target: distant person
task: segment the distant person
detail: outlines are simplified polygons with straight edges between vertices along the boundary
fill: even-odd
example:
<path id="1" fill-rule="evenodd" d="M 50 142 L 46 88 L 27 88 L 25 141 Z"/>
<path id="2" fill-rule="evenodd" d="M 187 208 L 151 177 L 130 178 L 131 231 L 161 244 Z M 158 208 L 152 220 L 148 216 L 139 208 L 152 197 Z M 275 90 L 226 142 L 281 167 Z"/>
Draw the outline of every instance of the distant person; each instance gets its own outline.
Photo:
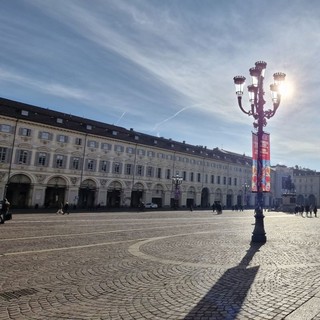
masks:
<path id="1" fill-rule="evenodd" d="M 61 201 L 58 211 L 57 210 L 56 214 L 64 214 L 63 211 L 63 204 Z"/>
<path id="2" fill-rule="evenodd" d="M 63 214 L 66 214 L 64 213 L 69 214 L 69 205 L 68 201 L 67 201 L 64 206 L 63 211 L 64 211 Z"/>
<path id="3" fill-rule="evenodd" d="M 317 206 L 315 205 L 313 209 L 313 211 L 316 218 L 317 216 Z"/>
<path id="4" fill-rule="evenodd" d="M 6 198 L 3 200 L 2 207 L 0 215 L 0 224 L 4 224 L 5 221 L 11 219 L 11 215 L 9 213 L 10 203 Z"/>

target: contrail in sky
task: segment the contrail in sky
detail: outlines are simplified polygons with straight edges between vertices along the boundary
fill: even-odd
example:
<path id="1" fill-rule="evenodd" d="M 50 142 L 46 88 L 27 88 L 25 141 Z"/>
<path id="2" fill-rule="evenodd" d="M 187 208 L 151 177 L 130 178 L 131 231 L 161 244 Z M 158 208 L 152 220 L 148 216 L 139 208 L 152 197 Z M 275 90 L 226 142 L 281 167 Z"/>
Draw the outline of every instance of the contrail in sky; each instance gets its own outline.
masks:
<path id="1" fill-rule="evenodd" d="M 126 113 L 127 112 L 123 112 L 119 119 L 116 121 L 115 125 L 118 125 L 119 121 L 123 118 Z"/>
<path id="2" fill-rule="evenodd" d="M 170 120 L 174 118 L 180 114 L 182 112 L 187 109 L 197 107 L 197 105 L 191 105 L 193 106 L 188 106 L 183 108 L 175 113 L 175 114 L 160 122 L 156 124 L 152 130 L 153 131 L 154 131 L 160 126 Z"/>

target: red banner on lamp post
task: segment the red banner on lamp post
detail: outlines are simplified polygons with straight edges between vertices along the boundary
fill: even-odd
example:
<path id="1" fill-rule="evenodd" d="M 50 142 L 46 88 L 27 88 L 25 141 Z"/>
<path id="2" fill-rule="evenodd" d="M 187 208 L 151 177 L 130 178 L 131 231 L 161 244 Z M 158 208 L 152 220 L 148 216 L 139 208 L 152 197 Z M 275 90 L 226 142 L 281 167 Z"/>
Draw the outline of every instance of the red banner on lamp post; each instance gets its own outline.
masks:
<path id="1" fill-rule="evenodd" d="M 258 134 L 253 132 L 252 133 L 252 161 L 253 159 L 252 166 L 252 192 L 258 192 L 258 183 L 261 183 L 261 192 L 270 192 L 271 179 L 270 166 L 270 136 L 267 132 L 262 134 L 261 147 L 261 168 L 260 177 L 258 177 L 259 172 L 258 171 Z"/>

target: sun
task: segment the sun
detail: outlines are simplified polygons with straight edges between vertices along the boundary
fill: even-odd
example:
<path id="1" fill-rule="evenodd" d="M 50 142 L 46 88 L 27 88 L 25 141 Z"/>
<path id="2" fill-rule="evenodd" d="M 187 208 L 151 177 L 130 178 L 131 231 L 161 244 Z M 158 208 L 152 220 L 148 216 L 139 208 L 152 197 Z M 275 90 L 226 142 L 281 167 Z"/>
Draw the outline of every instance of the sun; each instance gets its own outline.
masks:
<path id="1" fill-rule="evenodd" d="M 283 98 L 290 98 L 293 94 L 293 87 L 292 83 L 288 82 L 289 81 L 285 81 L 280 85 L 279 90 L 280 93 Z"/>

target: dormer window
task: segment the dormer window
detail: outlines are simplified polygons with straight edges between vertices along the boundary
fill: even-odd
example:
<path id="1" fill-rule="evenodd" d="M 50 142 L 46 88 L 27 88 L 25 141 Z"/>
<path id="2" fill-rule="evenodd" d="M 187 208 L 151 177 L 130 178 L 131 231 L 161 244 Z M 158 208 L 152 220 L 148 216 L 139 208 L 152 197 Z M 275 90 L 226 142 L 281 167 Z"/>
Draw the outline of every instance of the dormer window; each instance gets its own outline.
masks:
<path id="1" fill-rule="evenodd" d="M 30 113 L 26 110 L 21 110 L 21 115 L 26 116 L 30 115 L 28 114 Z"/>
<path id="2" fill-rule="evenodd" d="M 92 130 L 92 126 L 88 124 L 86 127 L 87 130 Z"/>
<path id="3" fill-rule="evenodd" d="M 63 123 L 63 119 L 62 118 L 58 118 L 56 119 L 57 123 L 63 124 L 61 123 Z"/>

